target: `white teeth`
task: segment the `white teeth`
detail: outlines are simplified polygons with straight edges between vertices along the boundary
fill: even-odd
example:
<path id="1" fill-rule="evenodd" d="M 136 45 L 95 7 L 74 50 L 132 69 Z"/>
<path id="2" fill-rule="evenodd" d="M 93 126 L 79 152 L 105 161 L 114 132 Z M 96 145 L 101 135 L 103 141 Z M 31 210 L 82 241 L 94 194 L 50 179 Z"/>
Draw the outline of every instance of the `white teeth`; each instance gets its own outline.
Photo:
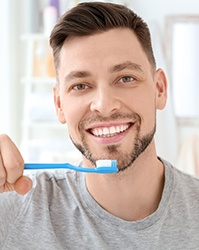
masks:
<path id="1" fill-rule="evenodd" d="M 103 131 L 104 130 L 100 129 L 97 131 L 98 135 L 99 136 L 103 135 Z"/>
<path id="2" fill-rule="evenodd" d="M 107 127 L 99 128 L 95 128 L 91 130 L 91 133 L 96 136 L 108 137 L 113 136 L 118 133 L 120 133 L 128 129 L 130 125 L 128 124 L 124 125 L 122 125 Z"/>
<path id="3" fill-rule="evenodd" d="M 116 131 L 118 134 L 121 130 L 121 126 L 117 126 L 119 127 L 116 127 Z"/>
<path id="4" fill-rule="evenodd" d="M 111 134 L 115 133 L 115 128 L 114 127 L 110 127 L 109 130 L 110 135 Z"/>
<path id="5" fill-rule="evenodd" d="M 110 133 L 108 128 L 104 128 L 103 130 L 103 134 L 108 135 L 106 134 L 110 134 Z"/>

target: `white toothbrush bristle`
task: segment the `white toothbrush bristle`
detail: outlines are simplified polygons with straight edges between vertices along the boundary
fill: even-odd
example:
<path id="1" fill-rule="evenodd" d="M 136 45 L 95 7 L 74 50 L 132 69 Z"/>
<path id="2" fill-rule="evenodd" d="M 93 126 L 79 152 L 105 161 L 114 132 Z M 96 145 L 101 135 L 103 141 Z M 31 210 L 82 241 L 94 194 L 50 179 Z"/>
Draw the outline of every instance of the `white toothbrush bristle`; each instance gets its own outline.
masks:
<path id="1" fill-rule="evenodd" d="M 112 165 L 112 160 L 97 160 L 96 162 L 96 166 L 97 168 L 102 167 L 111 167 Z"/>

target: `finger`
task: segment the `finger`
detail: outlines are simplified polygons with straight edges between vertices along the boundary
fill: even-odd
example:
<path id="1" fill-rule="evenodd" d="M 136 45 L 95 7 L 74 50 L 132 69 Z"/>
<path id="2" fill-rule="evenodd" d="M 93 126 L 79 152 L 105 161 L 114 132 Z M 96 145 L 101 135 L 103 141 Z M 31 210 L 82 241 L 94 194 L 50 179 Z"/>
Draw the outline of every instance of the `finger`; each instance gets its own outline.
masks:
<path id="1" fill-rule="evenodd" d="M 20 194 L 23 195 L 27 193 L 27 192 L 31 190 L 32 186 L 32 180 L 29 178 L 25 176 L 20 177 L 15 183 L 14 186 L 15 191 Z"/>
<path id="2" fill-rule="evenodd" d="M 3 164 L 2 156 L 0 154 L 0 187 L 1 187 L 5 184 L 6 180 L 6 172 L 4 167 Z"/>
<path id="3" fill-rule="evenodd" d="M 3 166 L 6 172 L 6 174 L 7 182 L 11 183 L 15 183 L 16 180 L 20 178 L 19 177 L 23 175 L 24 161 L 19 151 L 13 141 L 6 135 L 0 135 L 0 149 L 2 160 Z"/>

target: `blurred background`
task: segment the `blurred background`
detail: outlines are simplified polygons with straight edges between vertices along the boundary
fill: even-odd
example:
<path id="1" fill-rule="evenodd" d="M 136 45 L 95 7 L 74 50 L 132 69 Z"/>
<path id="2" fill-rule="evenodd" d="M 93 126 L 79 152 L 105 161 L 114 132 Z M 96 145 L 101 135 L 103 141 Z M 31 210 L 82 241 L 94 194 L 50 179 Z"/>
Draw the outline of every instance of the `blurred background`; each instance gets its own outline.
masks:
<path id="1" fill-rule="evenodd" d="M 20 149 L 26 161 L 33 162 L 42 161 L 55 162 L 66 161 L 75 162 L 81 157 L 70 141 L 67 131 L 67 126 L 59 124 L 57 120 L 53 102 L 52 86 L 56 83 L 51 51 L 48 44 L 48 39 L 50 32 L 60 15 L 73 6 L 82 1 L 72 0 L 8 0 L 1 1 L 0 16 L 1 27 L 0 50 L 1 81 L 0 86 L 0 134 L 5 133 L 9 135 Z M 156 139 L 158 155 L 166 159 L 183 171 L 199 176 L 199 85 L 198 81 L 199 61 L 199 2 L 195 0 L 161 0 L 114 0 L 108 2 L 122 3 L 131 8 L 147 22 L 151 31 L 152 39 L 157 66 L 163 68 L 167 75 L 169 86 L 169 98 L 166 109 L 157 113 L 157 128 Z"/>

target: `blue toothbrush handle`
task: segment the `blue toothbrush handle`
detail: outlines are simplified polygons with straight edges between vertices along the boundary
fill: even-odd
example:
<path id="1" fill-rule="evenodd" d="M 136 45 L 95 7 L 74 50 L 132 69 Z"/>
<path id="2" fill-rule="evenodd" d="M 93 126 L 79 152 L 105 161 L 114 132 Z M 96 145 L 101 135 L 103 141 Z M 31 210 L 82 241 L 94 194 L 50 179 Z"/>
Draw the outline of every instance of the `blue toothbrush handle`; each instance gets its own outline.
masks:
<path id="1" fill-rule="evenodd" d="M 88 168 L 77 166 L 67 163 L 25 163 L 24 168 L 24 169 L 29 170 L 33 170 L 50 169 L 69 169 L 74 170 L 79 172 L 98 173 L 106 174 L 109 173 L 114 173 L 118 172 L 118 170 L 117 165 L 115 160 L 113 160 L 111 166 L 105 166 L 93 168 Z"/>
<path id="2" fill-rule="evenodd" d="M 81 167 L 76 167 L 68 163 L 25 163 L 24 165 L 24 169 L 34 170 L 49 169 L 65 169 L 63 168 L 67 169 L 71 169 L 78 168 L 78 169 Z"/>

